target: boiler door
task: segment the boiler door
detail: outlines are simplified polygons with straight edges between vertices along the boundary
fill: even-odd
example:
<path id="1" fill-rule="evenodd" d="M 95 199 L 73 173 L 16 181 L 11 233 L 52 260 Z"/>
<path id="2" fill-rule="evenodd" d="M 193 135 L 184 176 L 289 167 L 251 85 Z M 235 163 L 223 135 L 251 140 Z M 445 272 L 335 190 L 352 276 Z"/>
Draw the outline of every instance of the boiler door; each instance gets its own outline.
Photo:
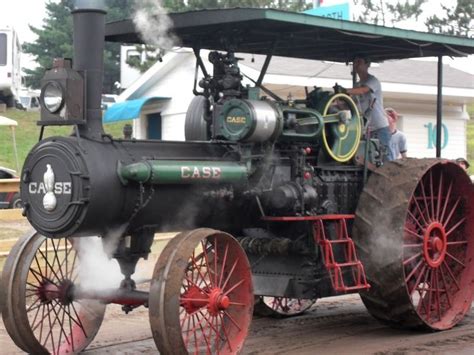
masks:
<path id="1" fill-rule="evenodd" d="M 47 236 L 60 236 L 57 234 L 70 235 L 83 217 L 86 208 L 89 182 L 84 158 L 74 146 L 64 140 L 43 140 L 29 154 L 25 162 L 22 174 L 21 191 L 21 198 L 24 205 L 26 216 L 35 229 Z"/>

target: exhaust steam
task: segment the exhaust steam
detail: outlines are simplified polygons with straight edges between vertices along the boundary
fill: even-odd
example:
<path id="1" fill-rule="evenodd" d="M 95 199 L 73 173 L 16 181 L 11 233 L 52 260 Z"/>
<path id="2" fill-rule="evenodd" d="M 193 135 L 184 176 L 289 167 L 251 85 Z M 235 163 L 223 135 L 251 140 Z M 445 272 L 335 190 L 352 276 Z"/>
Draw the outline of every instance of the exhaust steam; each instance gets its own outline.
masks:
<path id="1" fill-rule="evenodd" d="M 134 2 L 135 12 L 133 17 L 133 21 L 142 38 L 145 43 L 164 50 L 168 50 L 179 44 L 179 39 L 168 31 L 173 27 L 173 23 L 167 14 L 167 12 L 162 5 L 161 0 L 135 0 Z"/>
<path id="2" fill-rule="evenodd" d="M 75 242 L 75 246 L 77 250 L 79 258 L 78 272 L 81 283 L 81 289 L 89 291 L 94 291 L 112 289 L 118 288 L 123 278 L 117 260 L 109 258 L 111 255 L 106 252 L 107 246 L 102 238 L 96 237 L 80 237 Z M 118 239 L 117 237 L 112 239 Z"/>

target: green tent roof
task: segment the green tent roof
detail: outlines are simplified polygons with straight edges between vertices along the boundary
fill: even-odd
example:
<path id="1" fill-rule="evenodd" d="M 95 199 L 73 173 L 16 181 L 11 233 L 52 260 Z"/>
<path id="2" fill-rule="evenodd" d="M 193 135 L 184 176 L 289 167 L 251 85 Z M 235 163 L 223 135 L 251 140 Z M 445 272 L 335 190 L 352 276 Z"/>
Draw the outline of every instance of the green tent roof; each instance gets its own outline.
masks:
<path id="1" fill-rule="evenodd" d="M 230 9 L 203 10 L 169 14 L 174 24 L 173 32 L 181 41 L 178 45 L 189 47 L 260 54 L 268 54 L 273 48 L 273 55 L 279 56 L 343 62 L 351 61 L 355 54 L 369 55 L 373 61 L 432 56 L 461 56 L 474 53 L 474 39 L 434 34 L 333 19 L 298 13 L 269 9 L 236 8 Z M 132 20 L 125 20 L 106 24 L 106 40 L 125 43 L 143 43 L 134 26 Z"/>

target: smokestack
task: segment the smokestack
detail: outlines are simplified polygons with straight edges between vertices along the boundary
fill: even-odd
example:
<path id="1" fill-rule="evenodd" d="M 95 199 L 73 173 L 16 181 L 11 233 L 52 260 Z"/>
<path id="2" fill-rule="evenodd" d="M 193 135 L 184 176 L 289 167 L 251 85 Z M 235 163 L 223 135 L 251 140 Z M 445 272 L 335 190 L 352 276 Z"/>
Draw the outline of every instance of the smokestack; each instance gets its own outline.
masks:
<path id="1" fill-rule="evenodd" d="M 79 127 L 80 135 L 87 136 L 93 138 L 100 139 L 103 133 L 101 103 L 101 98 L 103 83 L 103 56 L 104 46 L 106 6 L 103 0 L 77 0 L 74 2 L 73 19 L 73 45 L 74 49 L 73 68 L 78 71 L 83 75 L 85 83 L 85 109 L 87 124 Z"/>

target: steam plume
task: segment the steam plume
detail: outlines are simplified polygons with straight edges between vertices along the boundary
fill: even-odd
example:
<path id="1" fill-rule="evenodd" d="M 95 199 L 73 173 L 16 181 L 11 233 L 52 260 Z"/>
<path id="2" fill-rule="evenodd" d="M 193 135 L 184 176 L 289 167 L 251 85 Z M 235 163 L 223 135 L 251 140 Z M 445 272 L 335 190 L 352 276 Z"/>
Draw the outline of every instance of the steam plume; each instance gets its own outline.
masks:
<path id="1" fill-rule="evenodd" d="M 134 0 L 135 12 L 133 20 L 136 27 L 140 32 L 145 43 L 163 49 L 168 50 L 177 45 L 179 41 L 177 37 L 169 33 L 169 29 L 173 27 L 173 22 L 168 16 L 166 11 L 163 7 L 160 0 Z"/>
<path id="2" fill-rule="evenodd" d="M 82 237 L 75 240 L 75 245 L 77 248 L 80 260 L 78 272 L 81 280 L 81 288 L 87 290 L 98 290 L 118 288 L 123 278 L 117 261 L 109 258 L 104 249 L 101 238 L 95 237 Z"/>

